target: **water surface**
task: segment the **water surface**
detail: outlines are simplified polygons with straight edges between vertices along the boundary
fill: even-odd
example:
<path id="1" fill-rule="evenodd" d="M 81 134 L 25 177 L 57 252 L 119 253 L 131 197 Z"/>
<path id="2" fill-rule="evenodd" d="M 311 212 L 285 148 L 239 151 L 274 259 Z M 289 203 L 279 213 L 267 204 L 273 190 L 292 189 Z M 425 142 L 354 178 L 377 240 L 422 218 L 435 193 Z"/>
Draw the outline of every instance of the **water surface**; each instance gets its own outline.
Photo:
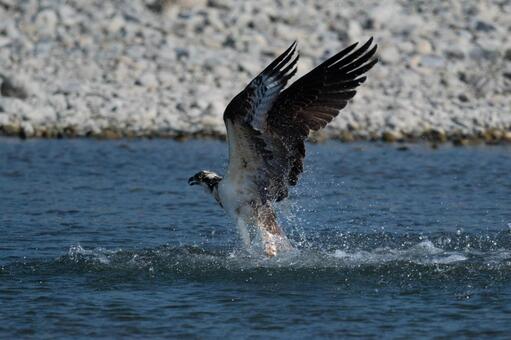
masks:
<path id="1" fill-rule="evenodd" d="M 226 164 L 226 143 L 214 141 L 177 142 L 168 140 L 102 141 L 86 140 L 30 140 L 0 139 L 0 337 L 171 337 L 191 335 L 208 336 L 273 337 L 349 336 L 378 337 L 509 336 L 511 320 L 511 147 L 445 147 L 435 150 L 423 145 L 398 146 L 361 143 L 308 145 L 306 172 L 288 200 L 279 206 L 280 220 L 299 252 L 270 260 L 245 253 L 233 225 L 209 196 L 187 183 L 187 178 L 202 168 L 222 172 Z"/>

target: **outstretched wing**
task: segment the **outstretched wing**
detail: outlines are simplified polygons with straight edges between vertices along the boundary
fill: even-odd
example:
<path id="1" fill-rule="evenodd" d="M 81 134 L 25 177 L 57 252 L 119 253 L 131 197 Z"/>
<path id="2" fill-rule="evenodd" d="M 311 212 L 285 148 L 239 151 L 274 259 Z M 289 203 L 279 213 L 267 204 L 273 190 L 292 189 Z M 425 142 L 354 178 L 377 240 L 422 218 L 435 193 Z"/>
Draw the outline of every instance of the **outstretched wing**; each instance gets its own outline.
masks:
<path id="1" fill-rule="evenodd" d="M 296 51 L 296 41 L 283 53 L 269 65 L 255 78 L 248 84 L 246 88 L 231 100 L 224 113 L 224 121 L 228 120 L 243 123 L 259 131 L 264 130 L 268 112 L 277 98 L 282 89 L 286 86 L 287 82 L 297 71 L 296 64 L 298 59 L 298 55 Z"/>
<path id="2" fill-rule="evenodd" d="M 372 43 L 372 39 L 358 49 L 355 44 L 340 52 L 298 80 L 289 87 L 283 90 L 287 82 L 296 72 L 295 43 L 272 63 L 239 94 L 229 104 L 224 114 L 229 143 L 229 161 L 228 176 L 235 178 L 253 190 L 257 190 L 263 202 L 267 200 L 280 200 L 287 197 L 288 185 L 296 185 L 299 175 L 303 170 L 303 159 L 305 155 L 304 142 L 311 130 L 318 130 L 330 122 L 356 93 L 355 88 L 365 80 L 364 74 L 378 61 L 373 58 L 377 46 L 369 49 Z"/>
<path id="3" fill-rule="evenodd" d="M 358 43 L 353 44 L 327 60 L 307 74 L 296 81 L 290 87 L 283 91 L 274 104 L 268 115 L 267 125 L 269 134 L 276 136 L 285 144 L 288 151 L 289 171 L 286 178 L 289 185 L 295 185 L 303 169 L 303 160 L 305 156 L 304 142 L 311 130 L 316 131 L 326 126 L 346 106 L 348 102 L 356 93 L 356 88 L 366 80 L 364 74 L 378 62 L 377 58 L 373 58 L 377 49 L 377 44 L 370 48 L 374 39 L 370 38 L 364 45 L 357 49 Z"/>
<path id="4" fill-rule="evenodd" d="M 284 153 L 275 153 L 276 148 L 272 143 L 271 136 L 266 135 L 267 128 L 268 114 L 271 108 L 288 81 L 297 72 L 296 65 L 298 57 L 296 50 L 296 41 L 289 48 L 269 65 L 254 79 L 249 83 L 245 89 L 232 99 L 224 113 L 224 121 L 226 125 L 229 147 L 229 163 L 227 175 L 231 180 L 237 182 L 258 194 L 264 202 L 279 190 L 274 185 L 283 186 L 279 182 L 273 180 L 281 177 L 282 169 L 278 168 L 287 162 Z M 278 155 L 282 159 L 277 159 Z"/>

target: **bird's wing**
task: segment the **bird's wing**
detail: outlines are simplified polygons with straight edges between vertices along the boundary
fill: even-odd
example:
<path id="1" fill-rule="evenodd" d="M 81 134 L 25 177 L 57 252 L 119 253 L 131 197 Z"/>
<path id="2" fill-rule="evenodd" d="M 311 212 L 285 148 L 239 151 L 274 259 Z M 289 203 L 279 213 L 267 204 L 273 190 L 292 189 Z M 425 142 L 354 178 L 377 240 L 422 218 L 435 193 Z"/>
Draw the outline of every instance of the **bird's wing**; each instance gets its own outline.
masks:
<path id="1" fill-rule="evenodd" d="M 283 90 L 287 82 L 296 72 L 295 43 L 272 63 L 239 94 L 228 105 L 224 114 L 229 143 L 229 161 L 228 176 L 237 177 L 244 185 L 258 191 L 263 202 L 270 200 L 280 200 L 287 197 L 288 185 L 296 185 L 299 175 L 303 170 L 303 159 L 305 155 L 304 141 L 311 130 L 318 130 L 331 121 L 355 94 L 355 88 L 365 80 L 364 74 L 376 63 L 377 59 L 371 59 L 376 50 L 376 46 L 370 49 L 371 39 L 357 50 L 355 44 L 340 52 L 298 80 L 289 87 Z"/>
<path id="2" fill-rule="evenodd" d="M 257 193 L 264 203 L 269 199 L 273 199 L 279 189 L 274 186 L 287 187 L 277 180 L 287 171 L 280 166 L 287 163 L 284 150 L 278 151 L 278 145 L 273 145 L 272 137 L 266 133 L 267 129 L 268 113 L 289 79 L 296 73 L 296 65 L 298 58 L 296 50 L 296 41 L 289 48 L 269 65 L 238 94 L 228 105 L 224 113 L 224 121 L 226 126 L 229 146 L 229 164 L 227 174 L 233 181 L 240 181 L 240 185 Z"/>
<path id="3" fill-rule="evenodd" d="M 248 84 L 244 90 L 231 100 L 224 113 L 224 121 L 230 120 L 245 124 L 256 130 L 261 131 L 265 130 L 265 125 L 267 118 L 267 114 L 281 91 L 286 85 L 288 80 L 297 72 L 296 64 L 298 59 L 298 55 L 296 51 L 296 41 L 284 52 L 270 64 L 255 78 Z"/>
<path id="4" fill-rule="evenodd" d="M 356 88 L 366 80 L 364 74 L 378 62 L 377 58 L 373 58 L 378 45 L 371 47 L 373 39 L 371 37 L 366 43 L 357 49 L 357 42 L 333 56 L 299 79 L 281 93 L 267 115 L 267 133 L 282 141 L 288 151 L 289 170 L 285 179 L 289 185 L 295 185 L 303 169 L 303 160 L 305 156 L 304 142 L 311 130 L 316 131 L 326 126 L 346 106 L 348 102 L 356 93 Z"/>

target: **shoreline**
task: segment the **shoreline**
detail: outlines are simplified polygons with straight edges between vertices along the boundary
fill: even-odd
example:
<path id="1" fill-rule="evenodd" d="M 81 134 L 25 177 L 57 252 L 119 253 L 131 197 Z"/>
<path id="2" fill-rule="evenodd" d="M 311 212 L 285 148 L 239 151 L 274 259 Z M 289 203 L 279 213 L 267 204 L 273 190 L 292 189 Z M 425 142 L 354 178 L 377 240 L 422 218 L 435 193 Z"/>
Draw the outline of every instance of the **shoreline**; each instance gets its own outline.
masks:
<path id="1" fill-rule="evenodd" d="M 312 143 L 321 143 L 331 140 L 339 141 L 344 143 L 361 142 L 375 142 L 396 143 L 400 144 L 405 143 L 428 143 L 433 146 L 450 143 L 456 146 L 467 146 L 484 144 L 488 145 L 511 144 L 511 130 L 503 130 L 491 128 L 476 134 L 467 134 L 459 131 L 445 132 L 432 129 L 419 134 L 411 134 L 389 131 L 384 131 L 380 133 L 369 133 L 365 131 L 333 131 L 314 133 L 310 135 L 308 141 Z M 221 132 L 213 131 L 184 132 L 180 131 L 129 131 L 109 128 L 98 132 L 75 133 L 72 128 L 56 129 L 47 129 L 35 130 L 29 135 L 20 127 L 12 127 L 8 128 L 0 127 L 0 137 L 4 137 L 24 139 L 88 139 L 107 140 L 130 139 L 172 139 L 178 141 L 185 141 L 197 139 L 225 140 L 226 134 Z"/>

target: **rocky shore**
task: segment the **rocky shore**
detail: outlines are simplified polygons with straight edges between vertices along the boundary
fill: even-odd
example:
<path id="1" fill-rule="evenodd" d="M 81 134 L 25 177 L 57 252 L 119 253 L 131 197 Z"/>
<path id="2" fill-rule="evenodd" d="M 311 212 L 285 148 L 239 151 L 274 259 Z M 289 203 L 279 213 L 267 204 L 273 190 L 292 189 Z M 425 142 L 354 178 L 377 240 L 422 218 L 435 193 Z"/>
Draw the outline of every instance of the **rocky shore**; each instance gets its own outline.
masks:
<path id="1" fill-rule="evenodd" d="M 457 145 L 483 141 L 493 143 L 511 140 L 511 2 L 503 0 L 471 1 L 339 1 L 273 0 L 251 1 L 203 0 L 0 0 L 0 134 L 24 137 L 64 137 L 87 136 L 106 138 L 131 137 L 168 137 L 180 139 L 205 136 L 222 137 L 225 133 L 222 117 L 224 107 L 263 67 L 295 40 L 300 44 L 299 76 L 350 43 L 373 36 L 379 45 L 380 62 L 369 74 L 368 79 L 352 102 L 328 128 L 314 138 L 319 139 L 407 141 L 424 140 L 435 142 L 454 141 Z"/>

